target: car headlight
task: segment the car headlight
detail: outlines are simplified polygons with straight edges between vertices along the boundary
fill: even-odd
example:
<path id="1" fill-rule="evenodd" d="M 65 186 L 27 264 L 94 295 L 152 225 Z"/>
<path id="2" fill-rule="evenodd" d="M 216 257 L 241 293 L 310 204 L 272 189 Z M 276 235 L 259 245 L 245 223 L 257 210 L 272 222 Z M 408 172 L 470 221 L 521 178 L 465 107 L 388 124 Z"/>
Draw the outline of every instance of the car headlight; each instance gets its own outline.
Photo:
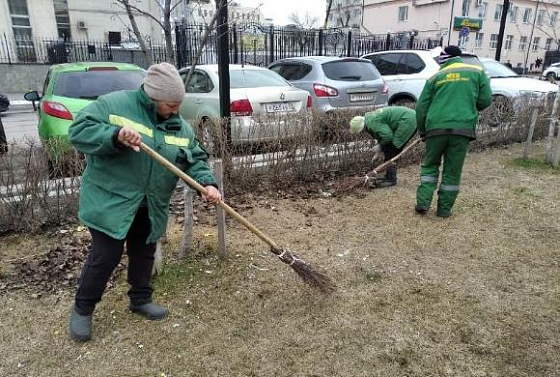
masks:
<path id="1" fill-rule="evenodd" d="M 521 90 L 523 91 L 519 91 L 520 96 L 536 99 L 544 97 L 546 94 L 545 92 L 533 91 L 527 91 Z"/>

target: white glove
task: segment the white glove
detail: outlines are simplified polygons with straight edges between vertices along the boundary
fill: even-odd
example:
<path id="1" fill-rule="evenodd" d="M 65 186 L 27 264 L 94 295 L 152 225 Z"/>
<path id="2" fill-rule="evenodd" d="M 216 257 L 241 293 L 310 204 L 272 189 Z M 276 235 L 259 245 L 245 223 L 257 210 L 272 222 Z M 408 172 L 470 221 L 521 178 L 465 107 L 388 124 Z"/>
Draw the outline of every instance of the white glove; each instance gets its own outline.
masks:
<path id="1" fill-rule="evenodd" d="M 380 144 L 376 144 L 373 148 L 372 150 L 373 152 L 373 156 L 371 160 L 371 164 L 375 164 L 376 162 L 377 161 L 381 159 L 382 155 L 382 149 Z"/>

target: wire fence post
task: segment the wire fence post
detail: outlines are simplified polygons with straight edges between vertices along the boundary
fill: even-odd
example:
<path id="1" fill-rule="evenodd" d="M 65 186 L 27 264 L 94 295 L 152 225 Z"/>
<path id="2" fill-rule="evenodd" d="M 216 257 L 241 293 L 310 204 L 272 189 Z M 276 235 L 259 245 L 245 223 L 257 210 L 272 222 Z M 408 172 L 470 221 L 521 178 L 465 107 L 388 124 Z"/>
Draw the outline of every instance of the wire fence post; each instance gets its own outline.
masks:
<path id="1" fill-rule="evenodd" d="M 528 135 L 525 145 L 523 156 L 524 160 L 529 158 L 530 150 L 532 143 L 533 136 L 538 117 L 539 109 L 538 107 L 533 105 L 533 109 L 532 114 Z"/>
<path id="2" fill-rule="evenodd" d="M 225 212 L 222 207 L 216 205 L 217 216 L 218 238 L 218 249 L 221 254 L 225 256 L 226 250 L 226 229 Z M 223 163 L 221 159 L 219 159 L 214 161 L 214 170 L 218 186 L 222 196 L 222 200 L 225 200 L 224 194 L 223 179 Z"/>
<path id="3" fill-rule="evenodd" d="M 548 134 L 546 143 L 545 162 L 553 164 L 553 146 L 554 134 L 557 122 L 557 115 L 558 107 L 560 100 L 560 89 L 556 94 L 551 114 L 551 118 L 549 126 Z"/>
<path id="4" fill-rule="evenodd" d="M 195 191 L 185 184 L 184 195 L 184 213 L 183 236 L 180 247 L 179 258 L 184 259 L 188 253 L 192 253 L 193 238 L 194 216 L 193 202 L 195 195 Z"/>

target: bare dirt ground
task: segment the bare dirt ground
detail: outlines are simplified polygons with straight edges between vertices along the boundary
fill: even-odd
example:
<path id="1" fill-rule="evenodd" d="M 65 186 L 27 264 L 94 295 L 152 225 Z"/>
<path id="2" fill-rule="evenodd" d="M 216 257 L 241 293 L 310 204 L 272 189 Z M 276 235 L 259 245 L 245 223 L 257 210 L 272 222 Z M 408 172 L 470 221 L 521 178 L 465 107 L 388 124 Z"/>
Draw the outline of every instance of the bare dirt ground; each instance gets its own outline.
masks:
<path id="1" fill-rule="evenodd" d="M 424 218 L 412 214 L 419 167 L 401 168 L 398 188 L 364 191 L 344 198 L 318 195 L 310 199 L 236 198 L 233 205 L 270 235 L 311 262 L 323 266 L 339 287 L 330 297 L 308 290 L 291 270 L 272 255 L 258 239 L 230 221 L 227 256 L 221 258 L 216 250 L 216 232 L 207 214 L 196 228 L 195 253 L 185 261 L 176 260 L 181 233 L 177 223 L 167 248 L 165 272 L 155 279 L 155 299 L 171 309 L 171 316 L 163 322 L 148 322 L 128 312 L 124 273 L 120 273 L 95 312 L 93 341 L 80 345 L 68 339 L 67 327 L 73 287 L 33 284 L 7 289 L 8 277 L 19 267 L 12 259 L 47 251 L 63 242 L 58 236 L 6 236 L 0 243 L 0 317 L 0 376 L 253 376 L 560 376 L 560 171 L 534 163 L 515 162 L 522 148 L 518 146 L 468 156 L 461 193 L 453 217 L 443 221 L 432 212 Z M 78 239 L 87 238 L 87 232 L 78 232 L 74 226 L 70 231 Z M 65 272 L 74 270 L 74 262 L 64 261 Z M 70 245 L 79 249 L 84 243 L 78 240 Z"/>

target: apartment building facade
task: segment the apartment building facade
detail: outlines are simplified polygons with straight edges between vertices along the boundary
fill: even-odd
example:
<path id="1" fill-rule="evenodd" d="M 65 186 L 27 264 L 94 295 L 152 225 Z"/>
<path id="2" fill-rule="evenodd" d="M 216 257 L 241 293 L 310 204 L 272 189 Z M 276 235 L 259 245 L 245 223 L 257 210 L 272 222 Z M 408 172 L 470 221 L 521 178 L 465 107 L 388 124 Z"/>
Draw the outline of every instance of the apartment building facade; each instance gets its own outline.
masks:
<path id="1" fill-rule="evenodd" d="M 118 46 L 137 48 L 136 38 L 132 30 L 127 12 L 114 0 L 0 0 L 0 54 L 4 57 L 9 56 L 9 61 L 33 62 L 39 54 L 38 48 L 45 46 L 45 40 L 53 41 L 64 40 L 103 42 Z M 130 4 L 138 8 L 140 12 L 135 11 L 135 19 L 141 33 L 148 44 L 163 44 L 164 38 L 161 26 L 150 15 L 162 21 L 162 10 L 159 4 L 162 0 L 130 0 Z M 216 10 L 215 0 L 182 0 L 172 12 L 172 22 L 186 22 L 201 24 L 209 22 Z M 259 8 L 243 7 L 237 3 L 229 3 L 229 20 L 240 24 L 266 21 Z"/>
<path id="2" fill-rule="evenodd" d="M 443 37 L 444 43 L 460 45 L 464 50 L 473 52 L 480 56 L 494 58 L 498 42 L 499 27 L 503 8 L 502 1 L 481 0 L 364 0 L 363 21 L 363 28 L 372 33 L 411 33 L 421 36 L 438 38 Z M 515 67 L 523 67 L 527 62 L 527 67 L 532 71 L 536 58 L 544 59 L 544 55 L 547 50 L 557 50 L 560 36 L 558 17 L 560 6 L 555 0 L 538 1 L 528 0 L 516 0 L 511 3 L 506 22 L 501 57 L 502 62 L 509 62 Z"/>
<path id="3" fill-rule="evenodd" d="M 0 34 L 20 39 L 28 38 L 75 39 L 86 39 L 104 41 L 108 41 L 110 32 L 122 34 L 122 39 L 127 40 L 131 34 L 130 25 L 127 14 L 121 6 L 117 5 L 115 0 L 98 0 L 94 1 L 84 0 L 0 0 Z M 145 15 L 137 14 L 135 18 L 142 33 L 156 41 L 161 41 L 161 30 L 155 21 Z M 135 4 L 143 11 L 155 15 L 160 15 L 160 9 L 155 1 L 143 1 Z"/>
<path id="4" fill-rule="evenodd" d="M 185 22 L 192 24 L 208 24 L 216 12 L 215 0 L 184 0 L 184 5 L 182 8 L 182 14 L 176 16 L 184 18 Z M 267 22 L 259 7 L 249 7 L 243 6 L 239 3 L 235 2 L 230 2 L 228 5 L 228 20 L 237 24 L 244 24 L 255 23 L 262 24 Z"/>

